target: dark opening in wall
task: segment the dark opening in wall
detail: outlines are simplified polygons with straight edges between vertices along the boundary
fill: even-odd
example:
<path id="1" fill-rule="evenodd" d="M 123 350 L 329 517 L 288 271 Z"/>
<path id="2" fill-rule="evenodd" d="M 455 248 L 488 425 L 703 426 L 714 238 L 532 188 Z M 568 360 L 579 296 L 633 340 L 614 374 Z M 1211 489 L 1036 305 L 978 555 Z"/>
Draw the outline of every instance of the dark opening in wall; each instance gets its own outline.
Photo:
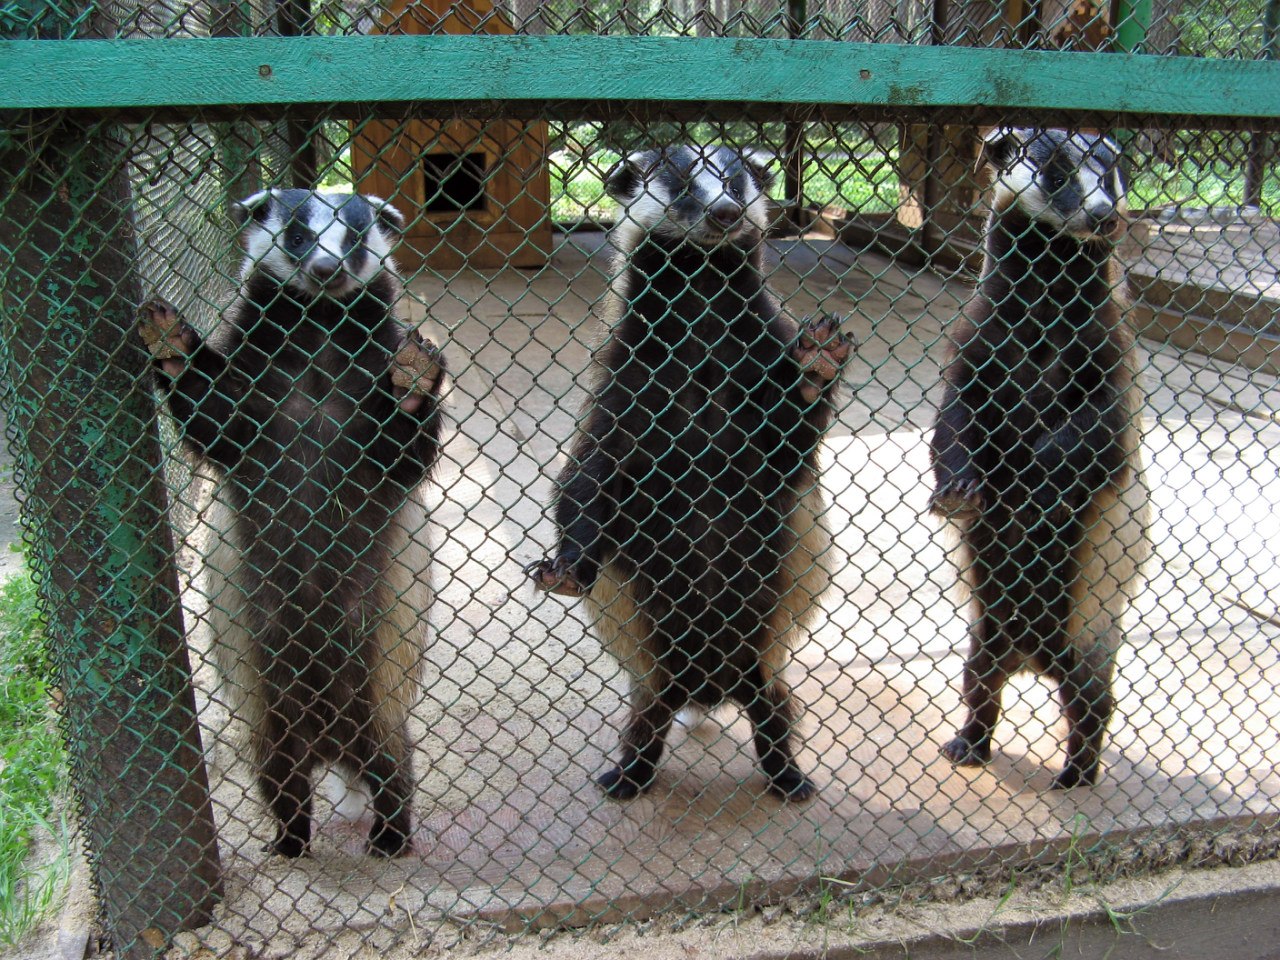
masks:
<path id="1" fill-rule="evenodd" d="M 488 173 L 486 155 L 482 152 L 470 152 L 465 154 L 445 153 L 426 154 L 423 159 L 425 211 L 429 213 L 451 213 L 483 209 L 485 204 L 485 185 Z"/>

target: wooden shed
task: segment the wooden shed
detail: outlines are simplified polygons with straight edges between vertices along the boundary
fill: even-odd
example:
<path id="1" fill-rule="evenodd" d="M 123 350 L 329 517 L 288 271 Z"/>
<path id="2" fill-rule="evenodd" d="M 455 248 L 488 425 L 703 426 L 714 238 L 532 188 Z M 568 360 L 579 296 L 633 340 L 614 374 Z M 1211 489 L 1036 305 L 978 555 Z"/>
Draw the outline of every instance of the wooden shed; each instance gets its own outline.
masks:
<path id="1" fill-rule="evenodd" d="M 546 154 L 547 128 L 545 121 L 459 119 L 444 121 L 373 121 L 357 124 L 352 141 L 352 166 L 357 189 L 393 200 L 410 223 L 395 256 L 407 275 L 423 267 L 454 269 L 463 266 L 493 268 L 508 265 L 527 267 L 545 264 L 551 249 L 550 188 Z M 489 0 L 391 0 L 374 32 L 421 34 L 511 34 L 514 29 Z"/>

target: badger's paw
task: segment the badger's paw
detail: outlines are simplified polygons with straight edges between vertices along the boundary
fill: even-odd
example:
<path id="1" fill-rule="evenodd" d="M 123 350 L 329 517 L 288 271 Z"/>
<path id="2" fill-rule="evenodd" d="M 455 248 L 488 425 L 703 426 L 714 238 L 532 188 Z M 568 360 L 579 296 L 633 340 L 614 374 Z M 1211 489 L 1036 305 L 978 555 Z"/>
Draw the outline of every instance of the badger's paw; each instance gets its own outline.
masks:
<path id="1" fill-rule="evenodd" d="M 306 838 L 280 830 L 274 840 L 263 847 L 265 852 L 291 859 L 296 859 L 309 854 L 309 843 Z"/>
<path id="2" fill-rule="evenodd" d="M 533 580 L 535 588 L 541 591 L 565 596 L 576 597 L 585 596 L 588 590 L 578 579 L 572 571 L 570 560 L 562 555 L 551 560 L 543 559 L 524 566 L 524 573 Z"/>
<path id="3" fill-rule="evenodd" d="M 990 743 L 976 743 L 963 736 L 958 736 L 941 746 L 940 751 L 944 757 L 954 765 L 959 766 L 980 766 L 990 762 L 992 753 Z"/>
<path id="4" fill-rule="evenodd" d="M 789 766 L 769 781 L 769 791 L 784 801 L 799 802 L 811 799 L 816 793 L 816 786 L 796 766 Z"/>
<path id="5" fill-rule="evenodd" d="M 1070 789 L 1079 786 L 1092 786 L 1096 784 L 1098 777 L 1098 765 L 1094 765 L 1089 769 L 1076 764 L 1068 763 L 1055 777 L 1052 783 L 1052 788 L 1060 790 Z"/>
<path id="6" fill-rule="evenodd" d="M 139 334 L 159 368 L 170 378 L 180 376 L 185 366 L 184 359 L 192 354 L 200 344 L 200 338 L 196 330 L 180 318 L 175 307 L 160 298 L 146 302 L 139 310 L 138 321 Z"/>
<path id="7" fill-rule="evenodd" d="M 975 479 L 965 481 L 954 481 L 934 491 L 930 498 L 928 508 L 930 512 L 936 515 L 953 519 L 968 519 L 975 518 L 982 512 L 984 500 L 980 490 L 980 482 Z"/>
<path id="8" fill-rule="evenodd" d="M 621 801 L 632 799 L 647 790 L 652 785 L 654 774 L 650 770 L 643 783 L 635 769 L 628 769 L 620 765 L 615 765 L 597 777 L 595 781 L 609 799 Z"/>
<path id="9" fill-rule="evenodd" d="M 1078 491 L 1062 491 L 1047 482 L 1031 493 L 1029 508 L 1025 515 L 1029 526 L 1029 531 L 1043 526 L 1047 535 L 1052 537 L 1065 525 L 1071 522 L 1089 499 L 1088 493 L 1080 495 Z"/>
<path id="10" fill-rule="evenodd" d="M 372 855 L 385 858 L 397 858 L 409 855 L 413 849 L 411 839 L 407 831 L 400 826 L 387 822 L 375 824 L 368 838 L 368 852 Z"/>
<path id="11" fill-rule="evenodd" d="M 790 350 L 790 355 L 802 372 L 801 396 L 808 405 L 814 403 L 839 376 L 855 347 L 855 341 L 840 331 L 841 318 L 828 313 L 817 318 L 807 317 L 801 322 L 798 335 Z"/>
<path id="12" fill-rule="evenodd" d="M 439 395 L 444 380 L 444 368 L 440 349 L 432 342 L 423 338 L 417 331 L 409 331 L 405 344 L 393 358 L 391 372 L 392 390 L 404 412 L 417 413 L 429 399 L 432 403 Z"/>

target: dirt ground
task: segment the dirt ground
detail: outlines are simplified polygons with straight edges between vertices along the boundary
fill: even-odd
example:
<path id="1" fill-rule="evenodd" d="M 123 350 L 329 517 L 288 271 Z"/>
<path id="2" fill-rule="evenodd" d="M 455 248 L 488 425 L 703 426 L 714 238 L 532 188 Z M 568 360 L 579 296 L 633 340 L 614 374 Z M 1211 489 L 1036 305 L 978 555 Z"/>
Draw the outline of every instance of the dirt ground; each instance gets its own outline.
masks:
<path id="1" fill-rule="evenodd" d="M 1139 599 L 1119 666 L 1118 709 L 1099 787 L 1062 793 L 1045 790 L 1061 759 L 1061 726 L 1050 688 L 1028 677 L 1010 687 L 993 764 L 981 770 L 954 770 L 936 750 L 958 719 L 958 682 L 966 628 L 945 588 L 953 575 L 925 507 L 928 429 L 935 406 L 941 331 L 968 288 L 821 240 L 777 242 L 773 285 L 796 317 L 819 309 L 843 314 L 861 346 L 847 373 L 847 403 L 827 442 L 823 476 L 836 538 L 835 581 L 811 635 L 797 650 L 790 678 L 805 709 L 800 762 L 821 787 L 814 802 L 787 807 L 765 795 L 744 721 L 731 709 L 679 726 L 652 792 L 625 805 L 605 801 L 589 781 L 616 748 L 626 682 L 591 637 L 577 603 L 532 593 L 520 567 L 544 554 L 553 537 L 542 511 L 581 397 L 575 383 L 598 331 L 590 312 L 607 283 L 608 265 L 598 233 L 561 237 L 552 264 L 539 271 L 470 272 L 413 283 L 416 311 L 459 375 L 449 398 L 453 426 L 433 503 L 438 584 L 424 697 L 414 716 L 417 828 L 414 857 L 386 864 L 363 856 L 361 811 L 324 809 L 313 856 L 293 864 L 262 854 L 267 824 L 246 770 L 238 731 L 227 723 L 199 628 L 192 645 L 228 891 L 215 924 L 199 938 L 216 952 L 240 943 L 255 956 L 409 956 L 416 949 L 525 928 L 644 920 L 657 911 L 695 912 L 815 880 L 906 881 L 1102 833 L 1139 832 L 1196 821 L 1274 817 L 1280 786 L 1269 757 L 1277 753 L 1280 517 L 1273 506 L 1280 488 L 1280 390 L 1272 379 L 1199 356 L 1143 344 L 1144 446 L 1156 515 L 1151 583 Z M 675 956 L 745 956 L 705 945 Z M 592 957 L 638 948 L 625 939 Z M 732 942 L 737 933 L 719 926 L 710 936 Z"/>

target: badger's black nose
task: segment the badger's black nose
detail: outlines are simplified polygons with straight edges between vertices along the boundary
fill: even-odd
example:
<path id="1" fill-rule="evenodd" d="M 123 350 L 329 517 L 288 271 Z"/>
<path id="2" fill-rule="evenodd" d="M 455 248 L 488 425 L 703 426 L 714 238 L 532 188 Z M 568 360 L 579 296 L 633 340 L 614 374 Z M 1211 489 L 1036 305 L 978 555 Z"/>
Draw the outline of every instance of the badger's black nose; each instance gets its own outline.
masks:
<path id="1" fill-rule="evenodd" d="M 341 262 L 334 257 L 323 256 L 314 258 L 306 266 L 307 273 L 317 281 L 323 284 L 333 279 L 341 269 Z"/>
<path id="2" fill-rule="evenodd" d="M 1119 216 L 1112 211 L 1104 214 L 1087 214 L 1088 227 L 1096 234 L 1107 236 L 1115 232 L 1119 224 Z"/>
<path id="3" fill-rule="evenodd" d="M 707 215 L 708 219 L 721 228 L 728 230 L 737 224 L 743 215 L 743 208 L 740 204 L 729 201 L 717 201 L 708 210 Z"/>
<path id="4" fill-rule="evenodd" d="M 1085 220 L 1089 231 L 1099 235 L 1109 235 L 1115 231 L 1120 221 L 1119 212 L 1115 203 L 1093 203 L 1084 209 Z"/>

